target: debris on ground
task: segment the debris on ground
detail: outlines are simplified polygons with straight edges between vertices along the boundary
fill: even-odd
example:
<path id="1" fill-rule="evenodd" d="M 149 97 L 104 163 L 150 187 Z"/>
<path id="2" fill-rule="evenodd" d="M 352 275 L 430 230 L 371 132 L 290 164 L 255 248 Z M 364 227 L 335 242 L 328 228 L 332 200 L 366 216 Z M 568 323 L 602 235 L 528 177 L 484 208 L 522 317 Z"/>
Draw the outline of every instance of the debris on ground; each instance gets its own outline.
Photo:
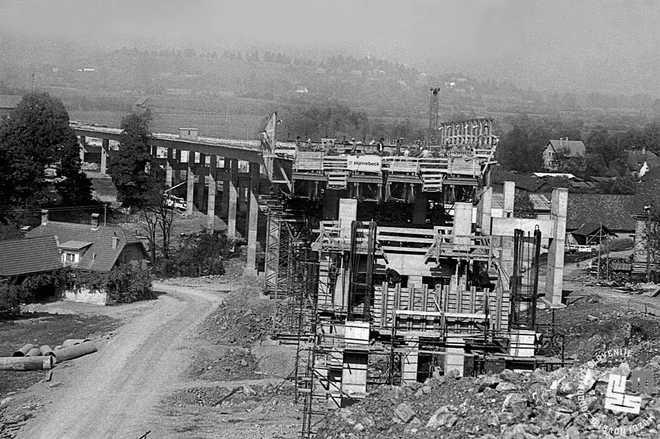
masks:
<path id="1" fill-rule="evenodd" d="M 603 408 L 610 373 L 616 373 L 628 377 L 631 372 L 630 366 L 622 362 L 617 368 L 585 368 L 578 366 L 548 372 L 538 369 L 532 372 L 515 372 L 507 369 L 500 374 L 465 378 L 441 376 L 428 379 L 425 383 L 415 383 L 401 387 L 381 386 L 360 402 L 334 412 L 323 421 L 318 431 L 318 438 L 379 438 L 402 437 L 458 439 L 469 438 L 498 439 L 556 439 L 601 438 L 610 436 L 590 424 L 590 418 L 582 410 L 583 406 L 604 425 L 611 427 L 634 426 L 643 422 L 648 424 L 635 433 L 638 438 L 652 438 L 660 435 L 655 422 L 650 417 L 660 420 L 660 396 L 656 391 L 651 397 L 644 397 L 639 415 L 622 413 L 616 414 Z M 656 380 L 660 375 L 660 355 L 645 365 L 653 370 Z"/>

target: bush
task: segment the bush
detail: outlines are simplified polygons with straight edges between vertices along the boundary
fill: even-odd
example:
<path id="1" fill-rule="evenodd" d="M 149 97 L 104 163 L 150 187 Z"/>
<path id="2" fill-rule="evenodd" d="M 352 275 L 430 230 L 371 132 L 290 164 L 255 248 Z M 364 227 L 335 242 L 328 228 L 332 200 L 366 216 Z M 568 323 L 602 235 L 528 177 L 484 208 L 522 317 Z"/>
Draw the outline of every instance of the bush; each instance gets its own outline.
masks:
<path id="1" fill-rule="evenodd" d="M 207 275 L 223 275 L 225 272 L 223 261 L 227 259 L 231 256 L 235 242 L 229 239 L 224 231 L 216 231 L 212 233 L 204 232 L 182 238 L 179 247 L 171 259 L 162 261 L 160 267 L 161 273 L 165 275 L 195 277 Z"/>
<path id="2" fill-rule="evenodd" d="M 20 285 L 11 284 L 7 282 L 0 283 L 0 312 L 15 312 L 18 310 L 19 304 L 25 300 L 26 292 L 24 288 Z"/>
<path id="3" fill-rule="evenodd" d="M 12 282 L 8 279 L 0 283 L 0 311 L 14 312 L 18 311 L 20 303 L 30 302 L 30 301 L 61 292 L 61 288 L 67 283 L 67 271 L 63 269 L 52 272 L 28 275 Z"/>
<path id="4" fill-rule="evenodd" d="M 97 272 L 78 272 L 70 271 L 68 279 L 68 289 L 80 290 L 84 288 L 93 291 L 105 291 L 108 295 L 108 304 L 125 303 L 130 303 L 143 300 L 153 299 L 152 284 L 152 279 L 149 271 L 141 269 L 130 264 L 125 264 L 113 268 L 110 272 L 105 273 Z"/>

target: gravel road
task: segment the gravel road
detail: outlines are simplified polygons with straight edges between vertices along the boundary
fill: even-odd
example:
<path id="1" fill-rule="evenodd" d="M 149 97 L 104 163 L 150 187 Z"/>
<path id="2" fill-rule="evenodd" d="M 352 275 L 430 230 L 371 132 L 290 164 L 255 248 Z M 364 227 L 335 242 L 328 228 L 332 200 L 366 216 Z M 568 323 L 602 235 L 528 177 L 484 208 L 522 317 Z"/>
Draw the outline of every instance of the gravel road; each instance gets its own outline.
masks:
<path id="1" fill-rule="evenodd" d="M 99 438 L 138 438 L 150 430 L 149 438 L 169 437 L 168 431 L 160 431 L 157 407 L 160 401 L 173 391 L 185 385 L 184 373 L 194 352 L 195 329 L 221 302 L 226 293 L 189 287 L 154 284 L 154 290 L 165 293 L 118 329 L 113 338 L 99 343 L 99 352 L 55 367 L 49 388 L 45 386 L 44 409 L 28 422 L 17 438 L 21 439 L 54 438 L 80 439 Z"/>

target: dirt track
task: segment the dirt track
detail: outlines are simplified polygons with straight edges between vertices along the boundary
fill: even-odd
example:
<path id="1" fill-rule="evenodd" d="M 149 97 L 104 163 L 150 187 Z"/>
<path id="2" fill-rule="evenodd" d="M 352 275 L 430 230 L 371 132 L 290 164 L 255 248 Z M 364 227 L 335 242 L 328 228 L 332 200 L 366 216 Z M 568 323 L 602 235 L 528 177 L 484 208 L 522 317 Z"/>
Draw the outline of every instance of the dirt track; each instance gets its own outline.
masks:
<path id="1" fill-rule="evenodd" d="M 26 439 L 47 438 L 136 438 L 151 430 L 150 438 L 172 437 L 167 431 L 161 431 L 157 408 L 160 401 L 176 389 L 186 385 L 183 375 L 194 353 L 194 347 L 190 345 L 195 329 L 221 302 L 225 294 L 202 289 L 157 284 L 154 289 L 165 293 L 122 326 L 110 340 L 101 342 L 98 353 L 75 360 L 73 367 L 63 364 L 54 369 L 52 382 L 57 386 L 50 389 L 44 382 L 41 389 L 45 394 L 43 411 L 30 421 L 17 437 Z"/>

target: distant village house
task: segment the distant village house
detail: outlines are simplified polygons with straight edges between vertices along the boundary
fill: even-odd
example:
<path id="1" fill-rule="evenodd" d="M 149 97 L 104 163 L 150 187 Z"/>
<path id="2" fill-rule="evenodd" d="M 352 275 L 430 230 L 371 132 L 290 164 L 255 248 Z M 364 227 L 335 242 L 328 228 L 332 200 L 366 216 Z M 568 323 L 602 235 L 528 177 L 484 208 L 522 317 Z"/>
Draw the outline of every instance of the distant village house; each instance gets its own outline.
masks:
<path id="1" fill-rule="evenodd" d="M 552 171 L 558 171 L 561 165 L 561 159 L 580 159 L 585 157 L 586 152 L 586 148 L 584 144 L 581 140 L 570 140 L 566 139 L 552 140 L 549 141 L 544 150 L 542 155 L 543 159 L 543 168 Z"/>

